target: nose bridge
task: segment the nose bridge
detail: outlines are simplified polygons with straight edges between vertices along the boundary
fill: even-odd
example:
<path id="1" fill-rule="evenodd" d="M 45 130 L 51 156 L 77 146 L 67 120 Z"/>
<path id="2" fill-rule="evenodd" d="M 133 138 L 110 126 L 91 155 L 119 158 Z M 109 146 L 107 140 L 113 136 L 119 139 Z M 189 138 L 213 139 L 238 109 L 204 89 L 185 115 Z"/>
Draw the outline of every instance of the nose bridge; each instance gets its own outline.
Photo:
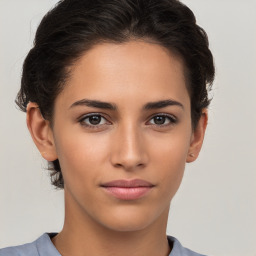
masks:
<path id="1" fill-rule="evenodd" d="M 114 149 L 112 153 L 112 163 L 116 166 L 121 166 L 126 169 L 132 169 L 138 166 L 146 165 L 147 161 L 147 157 L 142 131 L 140 127 L 134 123 L 131 122 L 121 125 L 117 128 L 114 140 L 116 141 L 112 142 L 115 144 Z"/>

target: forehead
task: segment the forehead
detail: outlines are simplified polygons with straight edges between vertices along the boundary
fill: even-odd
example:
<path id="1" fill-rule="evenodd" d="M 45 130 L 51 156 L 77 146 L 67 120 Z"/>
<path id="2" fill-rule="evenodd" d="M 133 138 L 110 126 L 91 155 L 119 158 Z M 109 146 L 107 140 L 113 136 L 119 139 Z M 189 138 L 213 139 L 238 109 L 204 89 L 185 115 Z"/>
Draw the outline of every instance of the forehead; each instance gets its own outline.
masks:
<path id="1" fill-rule="evenodd" d="M 106 101 L 113 101 L 123 103 L 130 100 L 130 105 L 132 101 L 139 100 L 142 104 L 144 100 L 151 101 L 164 99 L 168 96 L 180 100 L 185 98 L 189 100 L 185 82 L 184 71 L 184 66 L 181 59 L 163 47 L 157 44 L 140 41 L 131 41 L 122 44 L 104 43 L 96 45 L 91 49 L 82 55 L 80 59 L 72 66 L 69 79 L 64 89 L 58 97 L 67 103 L 72 104 L 72 102 L 84 98 L 90 98 Z"/>

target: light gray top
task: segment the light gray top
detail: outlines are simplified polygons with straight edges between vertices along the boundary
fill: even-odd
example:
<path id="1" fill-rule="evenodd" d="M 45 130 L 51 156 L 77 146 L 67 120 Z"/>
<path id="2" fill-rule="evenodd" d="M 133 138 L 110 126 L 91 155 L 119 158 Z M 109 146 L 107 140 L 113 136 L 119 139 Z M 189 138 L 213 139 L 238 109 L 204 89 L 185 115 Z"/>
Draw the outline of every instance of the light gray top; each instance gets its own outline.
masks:
<path id="1" fill-rule="evenodd" d="M 17 246 L 8 247 L 3 249 L 0 249 L 0 256 L 61 256 L 61 255 L 56 248 L 50 239 L 54 236 L 58 234 L 56 233 L 45 233 L 38 238 L 38 239 L 33 242 Z M 171 252 L 168 256 L 207 256 L 205 255 L 199 254 L 192 251 L 188 249 L 183 247 L 179 241 L 175 238 L 171 236 L 167 236 L 169 243 L 173 247 Z"/>

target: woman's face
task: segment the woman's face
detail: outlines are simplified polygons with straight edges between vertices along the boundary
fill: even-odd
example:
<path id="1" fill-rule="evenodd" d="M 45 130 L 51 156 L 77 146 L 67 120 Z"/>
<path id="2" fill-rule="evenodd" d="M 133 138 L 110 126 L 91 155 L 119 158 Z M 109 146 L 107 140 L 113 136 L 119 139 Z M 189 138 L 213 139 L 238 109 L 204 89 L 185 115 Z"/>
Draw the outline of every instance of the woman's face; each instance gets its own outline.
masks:
<path id="1" fill-rule="evenodd" d="M 129 231 L 142 229 L 167 216 L 170 202 L 180 185 L 184 171 L 185 164 L 189 159 L 193 137 L 191 125 L 190 104 L 190 99 L 186 88 L 182 61 L 157 44 L 135 41 L 122 44 L 103 43 L 90 50 L 73 66 L 71 76 L 64 89 L 57 97 L 54 110 L 53 145 L 60 163 L 65 183 L 65 190 L 66 210 L 82 216 L 93 223 L 118 231 Z M 103 187 L 106 183 L 117 180 L 132 180 L 139 179 L 151 183 L 150 187 L 138 188 L 138 184 L 130 184 L 130 188 L 119 188 L 124 186 L 117 183 L 113 186 Z"/>

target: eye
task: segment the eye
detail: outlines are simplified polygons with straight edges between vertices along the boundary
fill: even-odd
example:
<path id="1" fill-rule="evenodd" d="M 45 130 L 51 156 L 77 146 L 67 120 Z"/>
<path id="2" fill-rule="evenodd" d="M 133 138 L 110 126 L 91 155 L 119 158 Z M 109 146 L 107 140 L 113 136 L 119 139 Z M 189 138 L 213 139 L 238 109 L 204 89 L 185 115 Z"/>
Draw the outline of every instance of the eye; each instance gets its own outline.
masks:
<path id="1" fill-rule="evenodd" d="M 149 123 L 154 125 L 161 126 L 166 126 L 175 124 L 177 122 L 176 118 L 170 115 L 166 114 L 158 114 L 160 115 L 155 115 L 154 117 L 150 119 Z"/>
<path id="2" fill-rule="evenodd" d="M 103 116 L 99 114 L 93 114 L 95 113 L 84 116 L 79 120 L 80 124 L 86 126 L 90 128 L 99 128 L 97 127 L 103 125 L 108 124 L 108 121 Z"/>

